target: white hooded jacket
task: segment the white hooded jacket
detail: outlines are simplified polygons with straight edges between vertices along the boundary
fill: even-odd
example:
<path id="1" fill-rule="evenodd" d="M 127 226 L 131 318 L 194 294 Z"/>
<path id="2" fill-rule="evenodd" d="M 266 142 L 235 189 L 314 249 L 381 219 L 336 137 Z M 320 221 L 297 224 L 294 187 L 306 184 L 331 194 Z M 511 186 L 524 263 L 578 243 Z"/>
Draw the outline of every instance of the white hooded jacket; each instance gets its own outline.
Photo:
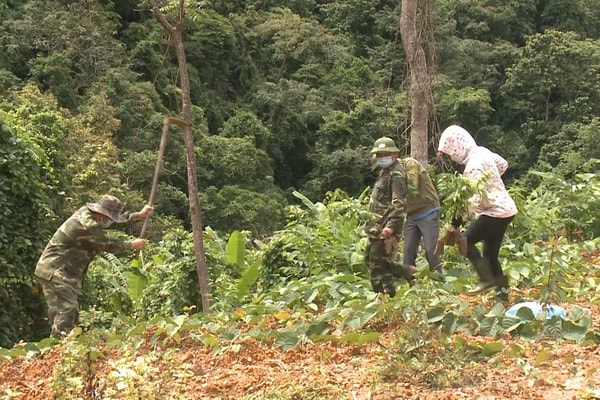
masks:
<path id="1" fill-rule="evenodd" d="M 486 148 L 478 145 L 468 131 L 457 125 L 451 125 L 444 130 L 440 138 L 438 151 L 449 155 L 453 161 L 465 165 L 463 174 L 466 178 L 476 181 L 486 173 L 490 176 L 485 189 L 487 198 L 478 199 L 475 211 L 476 215 L 485 215 L 496 218 L 506 218 L 514 216 L 518 211 L 514 202 L 504 185 L 501 177 L 508 168 L 508 162 L 498 154 L 492 152 Z"/>

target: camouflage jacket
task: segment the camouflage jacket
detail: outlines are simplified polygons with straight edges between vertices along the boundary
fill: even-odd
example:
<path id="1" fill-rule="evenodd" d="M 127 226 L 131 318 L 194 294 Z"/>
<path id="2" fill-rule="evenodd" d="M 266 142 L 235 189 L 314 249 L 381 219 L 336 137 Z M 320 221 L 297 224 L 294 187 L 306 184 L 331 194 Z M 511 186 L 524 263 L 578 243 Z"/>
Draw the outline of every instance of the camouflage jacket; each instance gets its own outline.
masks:
<path id="1" fill-rule="evenodd" d="M 365 228 L 367 235 L 371 237 L 378 238 L 383 228 L 388 227 L 392 229 L 395 236 L 400 237 L 402 233 L 406 211 L 405 206 L 407 191 L 407 175 L 403 166 L 397 160 L 390 168 L 381 168 L 370 197 L 369 208 L 369 212 L 372 213 L 374 218 L 369 222 Z"/>
<path id="2" fill-rule="evenodd" d="M 109 238 L 105 235 L 102 227 L 96 222 L 88 208 L 84 206 L 78 210 L 58 228 L 45 248 L 36 266 L 35 275 L 43 280 L 59 280 L 72 286 L 80 292 L 84 276 L 92 259 L 100 252 L 109 252 L 115 254 L 123 253 L 131 249 L 129 242 L 118 239 Z M 133 213 L 124 213 L 123 216 L 129 221 L 122 224 L 113 223 L 109 229 L 117 229 L 129 226 L 134 222 L 142 219 L 137 211 Z"/>

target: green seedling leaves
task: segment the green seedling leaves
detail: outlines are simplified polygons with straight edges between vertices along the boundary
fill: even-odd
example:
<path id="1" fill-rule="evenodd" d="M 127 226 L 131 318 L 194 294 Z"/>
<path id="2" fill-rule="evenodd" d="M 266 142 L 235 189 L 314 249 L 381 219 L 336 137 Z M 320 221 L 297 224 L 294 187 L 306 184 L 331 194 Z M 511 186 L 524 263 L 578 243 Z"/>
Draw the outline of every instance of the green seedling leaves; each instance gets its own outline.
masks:
<path id="1" fill-rule="evenodd" d="M 487 356 L 491 356 L 500 352 L 504 349 L 504 345 L 500 342 L 491 342 L 484 345 L 481 351 L 482 355 Z"/>

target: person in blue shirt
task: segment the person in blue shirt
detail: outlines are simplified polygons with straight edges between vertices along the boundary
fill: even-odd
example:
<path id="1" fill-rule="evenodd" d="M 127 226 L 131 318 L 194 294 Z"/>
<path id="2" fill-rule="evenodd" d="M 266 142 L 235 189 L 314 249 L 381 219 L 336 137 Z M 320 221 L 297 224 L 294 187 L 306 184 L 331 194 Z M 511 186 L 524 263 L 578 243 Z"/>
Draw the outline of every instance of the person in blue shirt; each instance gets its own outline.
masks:
<path id="1" fill-rule="evenodd" d="M 411 157 L 405 157 L 398 160 L 406 171 L 408 188 L 405 205 L 407 216 L 404 228 L 403 266 L 415 266 L 420 243 L 422 238 L 426 258 L 430 271 L 437 273 L 439 277 L 443 276 L 442 263 L 440 257 L 435 250 L 439 236 L 440 226 L 440 204 L 438 195 L 429 173 L 423 164 Z"/>

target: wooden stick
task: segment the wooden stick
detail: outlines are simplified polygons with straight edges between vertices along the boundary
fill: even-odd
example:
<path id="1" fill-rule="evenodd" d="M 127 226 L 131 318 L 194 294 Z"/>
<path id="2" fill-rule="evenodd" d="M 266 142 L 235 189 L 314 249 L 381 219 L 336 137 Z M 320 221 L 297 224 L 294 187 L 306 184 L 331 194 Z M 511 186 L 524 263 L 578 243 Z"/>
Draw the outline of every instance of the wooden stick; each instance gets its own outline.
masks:
<path id="1" fill-rule="evenodd" d="M 165 151 L 170 123 L 172 121 L 179 124 L 179 121 L 174 118 L 164 117 L 163 120 L 163 127 L 161 139 L 153 179 L 150 195 L 148 203 L 149 205 L 153 206 L 156 193 L 156 189 L 161 169 L 163 156 Z M 145 234 L 146 229 L 149 218 L 149 216 L 147 216 L 144 221 L 143 225 L 140 232 L 139 238 L 143 238 Z"/>

